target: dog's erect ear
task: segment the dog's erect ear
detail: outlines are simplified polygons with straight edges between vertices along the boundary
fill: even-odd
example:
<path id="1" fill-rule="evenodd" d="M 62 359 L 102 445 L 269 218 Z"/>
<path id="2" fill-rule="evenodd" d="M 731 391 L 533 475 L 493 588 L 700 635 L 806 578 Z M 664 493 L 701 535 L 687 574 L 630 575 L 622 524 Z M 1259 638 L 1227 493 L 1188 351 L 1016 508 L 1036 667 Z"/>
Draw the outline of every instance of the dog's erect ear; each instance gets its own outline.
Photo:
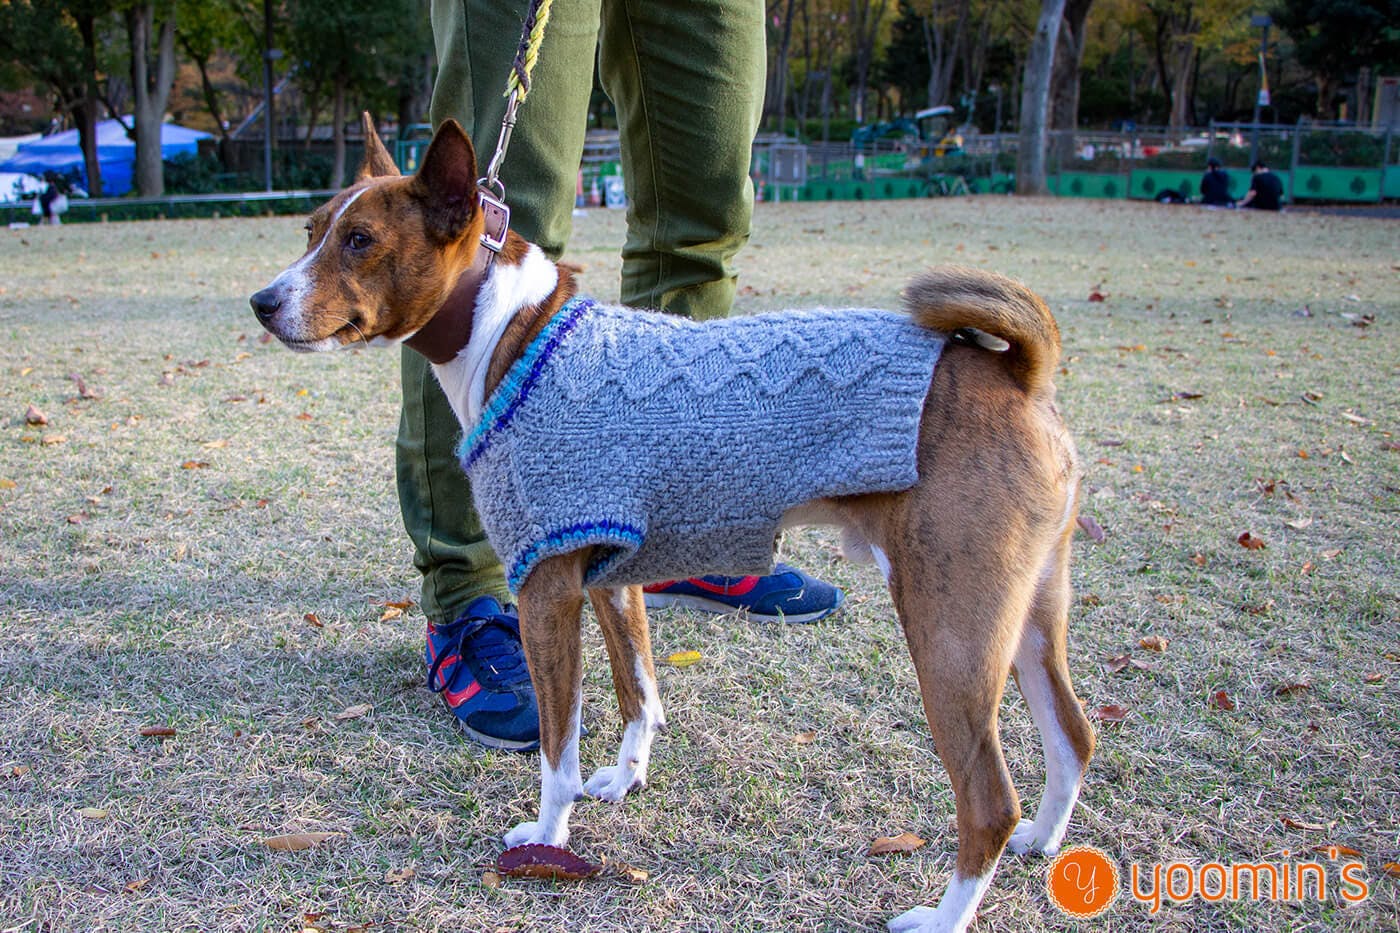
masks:
<path id="1" fill-rule="evenodd" d="M 362 126 L 365 142 L 364 158 L 353 181 L 358 182 L 372 177 L 397 176 L 401 174 L 396 164 L 378 135 L 373 119 L 367 110 L 362 115 Z"/>
<path id="2" fill-rule="evenodd" d="M 473 147 L 466 133 L 455 120 L 448 120 L 439 129 L 430 145 L 416 176 L 416 183 L 425 200 L 430 227 L 446 239 L 456 239 L 463 235 L 478 208 L 476 160 Z"/>

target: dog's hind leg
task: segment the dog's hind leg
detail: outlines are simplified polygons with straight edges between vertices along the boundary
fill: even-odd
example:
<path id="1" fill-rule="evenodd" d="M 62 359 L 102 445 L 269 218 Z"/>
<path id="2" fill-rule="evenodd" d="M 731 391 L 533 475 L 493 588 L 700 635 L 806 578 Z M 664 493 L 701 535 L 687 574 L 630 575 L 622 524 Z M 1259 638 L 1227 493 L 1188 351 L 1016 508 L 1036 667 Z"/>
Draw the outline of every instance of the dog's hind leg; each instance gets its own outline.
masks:
<path id="1" fill-rule="evenodd" d="M 1041 736 L 1045 759 L 1046 784 L 1034 821 L 1021 820 L 1008 844 L 1015 853 L 1036 852 L 1052 856 L 1059 851 L 1094 745 L 1094 734 L 1071 685 L 1067 661 L 1067 624 L 1070 599 L 1069 556 L 1073 522 L 1069 523 L 1046 562 L 1014 660 L 1013 672 Z"/>
<path id="2" fill-rule="evenodd" d="M 582 583 L 585 555 L 575 552 L 543 560 L 526 579 L 519 592 L 519 601 L 522 641 L 538 703 L 541 741 L 541 794 L 538 820 L 523 822 L 507 833 L 504 842 L 509 846 L 536 843 L 565 846 L 569 833 L 568 822 L 573 805 L 582 795 L 579 750 L 582 675 L 580 617 L 583 601 Z"/>
<path id="3" fill-rule="evenodd" d="M 611 662 L 613 682 L 625 728 L 616 766 L 599 768 L 583 787 L 588 794 L 609 801 L 621 801 L 631 790 L 645 786 L 652 743 L 657 731 L 666 725 L 658 692 L 642 590 L 635 586 L 613 589 L 591 589 L 588 594 L 600 623 Z"/>
<path id="4" fill-rule="evenodd" d="M 988 542 L 996 537 L 994 532 L 985 539 L 963 541 L 955 551 L 910 564 L 908 548 L 892 567 L 891 592 L 909 643 L 934 744 L 948 772 L 956 803 L 958 850 L 954 874 L 937 908 L 918 907 L 890 921 L 889 930 L 927 933 L 961 931 L 973 920 L 1021 811 L 1001 749 L 998 731 L 998 708 L 1011 663 L 1010 657 L 1034 582 L 1011 561 L 1003 561 Z"/>

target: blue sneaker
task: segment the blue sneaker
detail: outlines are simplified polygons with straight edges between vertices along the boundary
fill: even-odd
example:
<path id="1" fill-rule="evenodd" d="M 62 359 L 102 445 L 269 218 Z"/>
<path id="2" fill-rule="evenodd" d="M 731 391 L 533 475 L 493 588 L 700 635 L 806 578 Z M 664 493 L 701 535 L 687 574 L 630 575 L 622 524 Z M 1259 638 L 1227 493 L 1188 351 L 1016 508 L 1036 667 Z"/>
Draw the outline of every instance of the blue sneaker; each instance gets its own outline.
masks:
<path id="1" fill-rule="evenodd" d="M 466 737 L 493 748 L 524 752 L 539 748 L 539 724 L 537 704 L 522 647 L 518 617 L 513 607 L 503 607 L 494 597 L 486 596 L 473 600 L 453 623 L 427 626 L 425 655 L 428 666 L 427 686 L 440 694 Z"/>
<path id="2" fill-rule="evenodd" d="M 714 575 L 651 584 L 643 588 L 647 608 L 685 607 L 720 613 L 744 610 L 751 619 L 759 621 L 783 621 L 791 623 L 810 623 L 829 615 L 843 603 L 844 593 L 838 588 L 780 562 L 771 575 L 733 577 Z"/>

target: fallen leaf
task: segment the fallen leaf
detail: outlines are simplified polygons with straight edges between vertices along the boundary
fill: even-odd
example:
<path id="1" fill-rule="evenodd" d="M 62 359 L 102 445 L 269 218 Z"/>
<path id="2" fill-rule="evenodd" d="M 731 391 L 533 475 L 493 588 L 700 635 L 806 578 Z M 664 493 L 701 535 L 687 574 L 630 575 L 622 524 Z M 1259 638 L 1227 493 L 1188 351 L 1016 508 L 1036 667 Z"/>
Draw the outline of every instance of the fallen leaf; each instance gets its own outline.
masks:
<path id="1" fill-rule="evenodd" d="M 400 884 L 408 881 L 415 877 L 416 871 L 411 867 L 406 867 L 402 868 L 391 868 L 385 872 L 384 881 L 389 884 Z"/>
<path id="2" fill-rule="evenodd" d="M 793 744 L 802 745 L 812 744 L 815 740 L 816 736 L 815 730 L 811 730 L 795 734 L 792 738 Z"/>
<path id="3" fill-rule="evenodd" d="M 89 807 L 84 807 L 77 810 L 78 814 L 85 819 L 99 820 L 107 818 L 109 814 L 108 810 L 103 808 Z"/>
<path id="4" fill-rule="evenodd" d="M 1106 532 L 1092 516 L 1080 514 L 1077 519 L 1078 527 L 1082 529 L 1095 543 L 1102 543 L 1106 538 Z"/>
<path id="5" fill-rule="evenodd" d="M 334 832 L 303 832 L 266 837 L 261 841 L 268 848 L 275 851 L 300 851 L 317 846 L 330 839 L 341 837 L 344 833 Z"/>
<path id="6" fill-rule="evenodd" d="M 688 667 L 697 663 L 703 659 L 703 655 L 699 651 L 691 650 L 672 653 L 666 659 L 666 663 L 678 668 Z"/>
<path id="7" fill-rule="evenodd" d="M 1100 706 L 1098 709 L 1090 711 L 1089 718 L 1097 720 L 1100 722 L 1121 722 L 1128 718 L 1128 710 L 1121 706 Z"/>
<path id="8" fill-rule="evenodd" d="M 1311 850 L 1327 855 L 1328 859 L 1334 861 L 1341 857 L 1356 858 L 1362 858 L 1363 854 L 1359 851 L 1351 847 L 1340 844 L 1331 844 L 1327 845 L 1314 845 Z"/>
<path id="9" fill-rule="evenodd" d="M 45 413 L 40 410 L 37 406 L 30 404 L 27 408 L 25 414 L 25 423 L 32 426 L 44 426 L 49 424 L 49 420 Z"/>
<path id="10" fill-rule="evenodd" d="M 167 737 L 176 735 L 176 731 L 173 727 L 167 726 L 146 726 L 139 729 L 139 735 L 143 737 Z"/>
<path id="11" fill-rule="evenodd" d="M 8 479 L 0 479 L 0 490 L 12 490 L 17 488 L 15 481 Z"/>
<path id="12" fill-rule="evenodd" d="M 16 764 L 12 766 L 7 770 L 6 775 L 11 778 L 19 778 L 32 772 L 30 766 Z"/>
<path id="13" fill-rule="evenodd" d="M 1122 654 L 1120 655 L 1112 656 L 1106 659 L 1105 665 L 1110 673 L 1116 673 L 1120 672 L 1128 667 L 1131 660 L 1130 654 Z"/>
<path id="14" fill-rule="evenodd" d="M 1321 551 L 1320 554 L 1324 559 L 1331 560 L 1341 555 L 1343 549 L 1339 548 L 1332 548 Z"/>
<path id="15" fill-rule="evenodd" d="M 494 871 L 488 870 L 483 873 L 481 879 L 481 884 L 485 887 L 492 889 L 497 889 L 500 885 L 502 880 L 501 875 Z"/>
<path id="16" fill-rule="evenodd" d="M 389 607 L 384 610 L 379 618 L 380 622 L 390 621 L 402 617 L 404 610 L 396 607 Z"/>
<path id="17" fill-rule="evenodd" d="M 1304 822 L 1285 817 L 1281 819 L 1283 826 L 1290 829 L 1306 831 L 1322 831 L 1327 828 L 1320 824 Z"/>
<path id="18" fill-rule="evenodd" d="M 1400 443 L 1392 441 L 1386 441 L 1381 444 L 1381 449 L 1391 451 L 1400 451 Z"/>
<path id="19" fill-rule="evenodd" d="M 1225 690 L 1217 690 L 1211 696 L 1210 701 L 1210 705 L 1214 708 L 1226 711 L 1232 711 L 1236 709 L 1236 703 Z"/>
<path id="20" fill-rule="evenodd" d="M 1103 602 L 1102 598 L 1095 594 L 1084 594 L 1079 600 L 1082 605 L 1090 607 L 1102 606 Z"/>
<path id="21" fill-rule="evenodd" d="M 1400 878 L 1400 863 L 1392 862 L 1382 864 L 1381 869 L 1384 874 L 1392 878 Z"/>
<path id="22" fill-rule="evenodd" d="M 1236 540 L 1243 547 L 1250 550 L 1257 550 L 1266 548 L 1267 546 L 1263 539 L 1253 535 L 1251 532 L 1247 531 L 1240 534 Z"/>
<path id="23" fill-rule="evenodd" d="M 1106 300 L 1106 296 L 1102 293 L 1096 290 L 1090 293 L 1088 297 L 1088 302 L 1103 302 Z"/>
<path id="24" fill-rule="evenodd" d="M 225 439 L 217 439 L 212 441 L 206 442 L 201 445 L 203 448 L 210 449 L 225 449 L 228 445 L 228 441 Z"/>
<path id="25" fill-rule="evenodd" d="M 1208 561 L 1205 555 L 1204 555 L 1199 552 L 1193 554 L 1190 560 L 1199 567 L 1205 567 Z"/>
<path id="26" fill-rule="evenodd" d="M 79 512 L 68 516 L 66 520 L 68 524 L 80 524 L 88 518 L 87 513 Z"/>
<path id="27" fill-rule="evenodd" d="M 346 708 L 334 717 L 336 721 L 345 721 L 360 718 L 368 714 L 373 709 L 372 704 L 365 703 L 352 705 Z"/>
<path id="28" fill-rule="evenodd" d="M 1301 680 L 1296 682 L 1280 684 L 1275 688 L 1274 693 L 1277 696 L 1290 696 L 1309 691 L 1313 688 L 1310 681 L 1306 680 Z"/>
<path id="29" fill-rule="evenodd" d="M 123 890 L 129 892 L 135 892 L 140 890 L 149 884 L 150 878 L 143 878 L 129 882 L 123 886 Z"/>
<path id="30" fill-rule="evenodd" d="M 547 878 L 559 880 L 582 880 L 598 874 L 602 866 L 590 863 L 569 850 L 554 846 L 535 844 L 529 844 L 510 848 L 501 853 L 497 860 L 497 871 L 503 876 Z"/>
<path id="31" fill-rule="evenodd" d="M 401 601 L 393 601 L 385 600 L 379 604 L 385 607 L 402 610 L 407 610 L 413 606 L 414 602 L 410 599 L 406 599 Z"/>
<path id="32" fill-rule="evenodd" d="M 295 416 L 296 420 L 303 421 L 308 421 L 313 420 L 313 416 L 308 412 L 303 412 Z"/>
<path id="33" fill-rule="evenodd" d="M 325 624 L 321 621 L 316 613 L 309 612 L 304 614 L 304 621 L 314 627 L 323 628 Z"/>
<path id="34" fill-rule="evenodd" d="M 185 470 L 191 470 L 207 468 L 211 465 L 206 461 L 187 460 L 181 464 L 181 468 Z"/>
<path id="35" fill-rule="evenodd" d="M 1285 521 L 1285 525 L 1296 530 L 1303 530 L 1310 526 L 1313 522 L 1312 517 L 1306 517 L 1301 519 Z"/>
<path id="36" fill-rule="evenodd" d="M 172 386 L 174 383 L 174 374 L 171 372 L 164 372 L 157 383 L 161 386 Z"/>
<path id="37" fill-rule="evenodd" d="M 1157 635 L 1151 635 L 1140 639 L 1139 646 L 1144 649 L 1160 652 L 1164 652 L 1170 640 Z"/>
<path id="38" fill-rule="evenodd" d="M 44 446 L 53 446 L 65 443 L 67 439 L 65 435 L 59 434 L 54 435 L 45 435 L 40 442 Z"/>
<path id="39" fill-rule="evenodd" d="M 632 884 L 644 884 L 649 878 L 649 872 L 624 862 L 608 860 L 606 855 L 603 859 L 603 869 L 606 874 Z"/>
<path id="40" fill-rule="evenodd" d="M 1365 675 L 1364 679 L 1367 684 L 1375 684 L 1383 682 L 1385 679 L 1385 674 L 1378 672 L 1375 672 Z"/>
<path id="41" fill-rule="evenodd" d="M 897 853 L 912 853 L 926 844 L 925 840 L 910 832 L 906 831 L 895 837 L 878 837 L 871 845 L 867 854 L 871 856 L 876 856 Z"/>

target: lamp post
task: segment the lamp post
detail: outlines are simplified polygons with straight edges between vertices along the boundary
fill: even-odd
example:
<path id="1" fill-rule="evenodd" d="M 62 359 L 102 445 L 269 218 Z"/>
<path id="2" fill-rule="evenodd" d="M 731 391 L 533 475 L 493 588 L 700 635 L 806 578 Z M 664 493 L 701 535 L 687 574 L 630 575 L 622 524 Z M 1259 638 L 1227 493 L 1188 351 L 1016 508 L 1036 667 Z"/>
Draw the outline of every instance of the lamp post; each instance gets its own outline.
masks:
<path id="1" fill-rule="evenodd" d="M 1266 66 L 1266 59 L 1269 29 L 1272 24 L 1271 16 L 1267 14 L 1258 14 L 1251 16 L 1250 25 L 1261 29 L 1261 43 L 1259 52 L 1260 72 L 1260 86 L 1256 98 L 1253 112 L 1250 162 L 1251 168 L 1258 158 L 1259 140 L 1259 125 L 1261 117 L 1261 107 L 1270 105 Z"/>

